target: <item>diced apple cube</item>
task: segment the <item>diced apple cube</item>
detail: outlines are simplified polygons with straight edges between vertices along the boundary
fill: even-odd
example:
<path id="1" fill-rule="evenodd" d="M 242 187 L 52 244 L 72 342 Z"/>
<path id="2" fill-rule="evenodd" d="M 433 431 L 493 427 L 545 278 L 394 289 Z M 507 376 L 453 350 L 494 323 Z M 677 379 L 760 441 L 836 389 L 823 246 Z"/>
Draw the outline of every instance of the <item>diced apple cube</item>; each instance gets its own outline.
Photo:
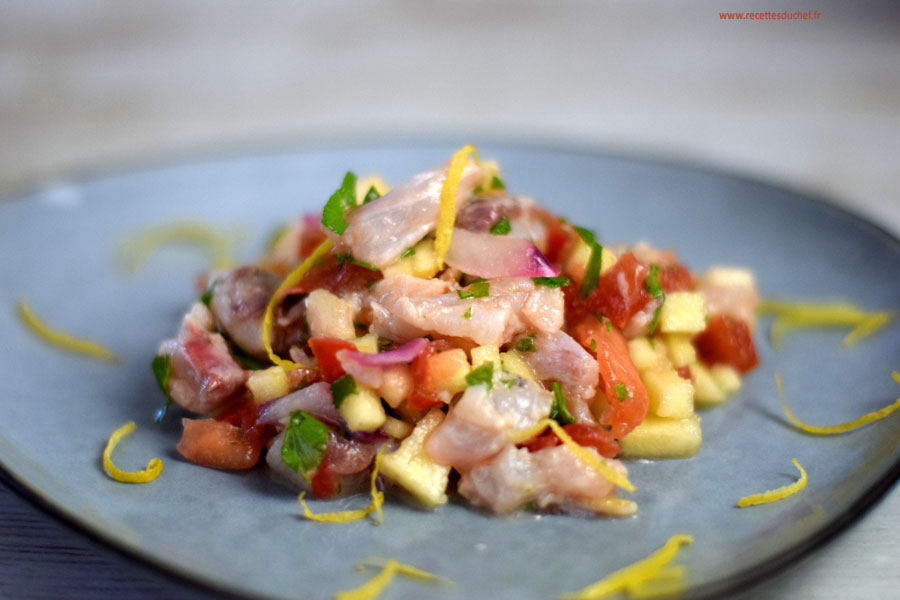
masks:
<path id="1" fill-rule="evenodd" d="M 690 416 L 694 411 L 694 388 L 690 381 L 681 377 L 672 367 L 652 369 L 641 372 L 641 377 L 646 387 L 649 398 L 649 412 L 657 416 L 677 419 Z"/>
<path id="2" fill-rule="evenodd" d="M 585 270 L 589 261 L 591 253 L 591 247 L 580 238 L 576 246 L 569 256 L 564 265 L 564 270 L 569 277 L 579 285 L 583 279 Z M 601 266 L 600 273 L 601 275 L 614 266 L 617 260 L 616 255 L 610 250 L 604 246 L 601 255 Z"/>
<path id="3" fill-rule="evenodd" d="M 255 404 L 260 405 L 266 402 L 285 395 L 289 392 L 289 381 L 287 375 L 283 369 L 278 366 L 274 366 L 267 369 L 255 371 L 250 375 L 247 381 L 247 386 L 251 393 Z"/>
<path id="4" fill-rule="evenodd" d="M 385 276 L 404 274 L 421 278 L 429 279 L 436 275 L 440 268 L 434 248 L 434 242 L 431 238 L 421 241 L 412 248 L 413 253 L 399 259 L 394 263 L 383 268 L 382 271 Z"/>
<path id="5" fill-rule="evenodd" d="M 306 298 L 307 314 L 311 337 L 329 337 L 350 340 L 356 338 L 356 333 L 352 318 L 352 307 L 348 302 L 324 289 L 318 289 L 311 292 Z"/>
<path id="6" fill-rule="evenodd" d="M 467 386 L 466 377 L 471 369 L 465 351 L 459 347 L 428 356 L 427 368 L 434 391 L 439 393 L 445 391 L 452 395 L 465 390 Z"/>
<path id="7" fill-rule="evenodd" d="M 479 346 L 472 349 L 470 352 L 472 368 L 476 368 L 481 365 L 487 362 L 494 362 L 498 361 L 500 357 L 499 348 L 495 346 Z"/>
<path id="8" fill-rule="evenodd" d="M 386 422 L 386 415 L 380 399 L 376 393 L 370 389 L 359 385 L 357 391 L 349 395 L 343 400 L 338 408 L 339 412 L 346 422 L 349 429 L 353 431 L 372 432 L 380 428 Z"/>
<path id="9" fill-rule="evenodd" d="M 727 394 L 719 385 L 712 375 L 709 369 L 699 363 L 694 363 L 690 367 L 695 384 L 695 400 L 698 406 L 705 408 L 716 406 L 724 402 L 727 398 Z"/>
<path id="10" fill-rule="evenodd" d="M 661 309 L 659 325 L 660 331 L 664 333 L 698 333 L 703 331 L 706 327 L 707 312 L 706 307 L 706 298 L 702 293 L 681 291 L 668 294 Z"/>
<path id="11" fill-rule="evenodd" d="M 413 429 L 412 425 L 399 419 L 389 416 L 388 415 L 381 429 L 387 435 L 396 439 L 403 439 L 409 436 Z"/>
<path id="12" fill-rule="evenodd" d="M 370 333 L 352 340 L 358 351 L 366 353 L 378 353 L 378 337 L 374 334 Z"/>
<path id="13" fill-rule="evenodd" d="M 384 455 L 381 460 L 381 473 L 406 490 L 426 508 L 432 508 L 447 502 L 446 490 L 449 479 L 450 467 L 436 464 L 424 450 L 424 444 L 427 437 L 443 420 L 444 414 L 438 409 L 432 409 L 418 422 L 410 435 L 404 440 L 396 451 Z"/>
<path id="14" fill-rule="evenodd" d="M 733 366 L 721 364 L 710 367 L 709 370 L 713 378 L 726 395 L 730 395 L 739 390 L 742 382 L 740 374 Z"/>
<path id="15" fill-rule="evenodd" d="M 712 287 L 731 288 L 755 288 L 755 278 L 751 271 L 743 269 L 728 267 L 712 267 L 704 273 L 702 279 L 704 284 Z"/>
<path id="16" fill-rule="evenodd" d="M 664 418 L 648 415 L 642 423 L 620 440 L 623 456 L 630 458 L 664 459 L 671 458 L 683 458 L 695 455 L 699 448 L 702 440 L 702 435 L 699 418 L 696 414 L 682 419 Z"/>
<path id="17" fill-rule="evenodd" d="M 697 360 L 696 350 L 691 341 L 691 336 L 687 334 L 670 334 L 665 336 L 665 343 L 667 355 L 673 366 L 677 368 L 689 365 Z"/>
<path id="18" fill-rule="evenodd" d="M 410 366 L 405 364 L 400 364 L 384 368 L 382 374 L 382 385 L 379 387 L 378 392 L 388 405 L 395 409 L 399 407 L 404 400 L 409 397 L 413 390 L 414 380 Z"/>
<path id="19" fill-rule="evenodd" d="M 666 353 L 665 346 L 657 340 L 652 341 L 645 337 L 639 337 L 628 341 L 628 347 L 631 358 L 634 363 L 636 368 L 640 371 L 651 369 L 664 368 L 670 366 Z"/>
<path id="20" fill-rule="evenodd" d="M 508 373 L 522 378 L 528 380 L 536 380 L 535 373 L 528 363 L 515 351 L 508 351 L 500 354 L 500 358 L 502 370 Z"/>

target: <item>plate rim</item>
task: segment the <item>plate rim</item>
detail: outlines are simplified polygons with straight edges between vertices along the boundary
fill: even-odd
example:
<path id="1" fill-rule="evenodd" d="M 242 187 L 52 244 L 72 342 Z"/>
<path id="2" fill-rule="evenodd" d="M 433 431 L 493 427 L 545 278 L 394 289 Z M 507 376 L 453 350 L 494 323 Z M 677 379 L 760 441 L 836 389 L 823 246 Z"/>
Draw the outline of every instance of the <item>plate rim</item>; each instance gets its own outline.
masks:
<path id="1" fill-rule="evenodd" d="M 261 145 L 245 145 L 218 151 L 199 149 L 116 163 L 112 166 L 85 167 L 31 182 L 0 195 L 0 207 L 19 202 L 36 202 L 41 191 L 53 185 L 81 185 L 109 178 L 221 162 L 329 152 L 417 148 L 462 145 L 461 135 L 392 135 L 388 140 L 364 133 L 360 136 L 326 140 L 320 139 L 300 143 L 288 141 Z M 737 181 L 779 193 L 788 193 L 794 200 L 833 212 L 882 237 L 890 244 L 900 248 L 900 234 L 840 203 L 835 196 L 701 161 L 636 150 L 623 150 L 601 144 L 536 136 L 484 135 L 478 145 L 495 147 L 500 150 L 547 152 L 667 168 Z M 25 476 L 24 468 L 10 463 L 7 452 L 15 456 L 20 452 L 0 434 L 0 481 L 11 491 L 29 502 L 55 521 L 99 543 L 107 550 L 125 558 L 135 565 L 194 589 L 234 598 L 259 598 L 260 594 L 248 595 L 242 589 L 158 558 L 129 541 L 104 524 L 45 494 L 45 490 Z M 831 518 L 823 528 L 766 560 L 728 576 L 685 590 L 686 597 L 706 599 L 724 597 L 748 590 L 791 567 L 845 531 L 883 499 L 900 478 L 900 460 L 898 460 L 841 513 Z"/>

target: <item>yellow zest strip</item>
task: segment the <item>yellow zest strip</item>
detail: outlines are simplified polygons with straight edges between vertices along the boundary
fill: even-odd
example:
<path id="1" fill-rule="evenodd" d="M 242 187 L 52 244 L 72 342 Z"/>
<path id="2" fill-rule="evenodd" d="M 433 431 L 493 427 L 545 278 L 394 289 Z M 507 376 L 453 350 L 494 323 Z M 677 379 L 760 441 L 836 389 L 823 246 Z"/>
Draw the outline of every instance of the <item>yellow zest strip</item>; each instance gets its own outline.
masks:
<path id="1" fill-rule="evenodd" d="M 747 507 L 762 504 L 770 503 L 784 499 L 795 494 L 807 486 L 807 473 L 796 459 L 792 459 L 792 463 L 800 472 L 800 476 L 798 480 L 791 484 L 763 492 L 742 497 L 737 502 L 738 507 Z"/>
<path id="2" fill-rule="evenodd" d="M 476 149 L 471 145 L 465 145 L 452 156 L 444 182 L 441 189 L 440 198 L 440 210 L 436 228 L 435 250 L 439 268 L 443 268 L 444 258 L 450 247 L 453 227 L 456 219 L 456 201 L 459 185 L 463 171 L 470 155 L 477 161 L 478 157 Z"/>
<path id="3" fill-rule="evenodd" d="M 148 230 L 134 237 L 120 247 L 121 256 L 129 272 L 134 273 L 157 248 L 168 244 L 179 243 L 196 245 L 207 251 L 213 269 L 227 269 L 232 265 L 231 252 L 232 241 L 229 236 L 210 227 L 199 223 L 173 223 Z"/>
<path id="4" fill-rule="evenodd" d="M 361 520 L 373 512 L 377 512 L 376 526 L 384 522 L 382 507 L 384 499 L 384 493 L 377 490 L 376 481 L 384 448 L 383 445 L 377 453 L 371 479 L 371 501 L 369 505 L 360 509 L 315 514 L 310 509 L 304 499 L 305 491 L 299 495 L 298 499 L 304 511 L 304 515 L 307 520 L 319 522 L 341 523 Z"/>
<path id="5" fill-rule="evenodd" d="M 554 419 L 544 418 L 535 425 L 526 429 L 508 432 L 507 435 L 514 444 L 522 443 L 541 433 L 548 425 L 569 450 L 582 462 L 590 467 L 607 480 L 628 491 L 635 491 L 634 487 L 627 477 L 614 469 L 604 460 L 575 442 Z"/>
<path id="6" fill-rule="evenodd" d="M 283 359 L 274 353 L 271 343 L 271 330 L 275 306 L 280 301 L 285 290 L 297 284 L 311 267 L 327 253 L 331 250 L 332 244 L 331 239 L 326 239 L 298 266 L 283 280 L 270 299 L 267 305 L 262 324 L 262 340 L 268 356 L 273 363 L 288 371 L 300 368 L 307 368 L 307 366 Z"/>
<path id="7" fill-rule="evenodd" d="M 40 319 L 24 301 L 19 301 L 17 307 L 18 316 L 29 329 L 40 338 L 51 345 L 74 353 L 97 358 L 110 362 L 115 362 L 119 359 L 111 350 L 94 341 L 76 338 L 52 327 Z"/>
<path id="8" fill-rule="evenodd" d="M 684 571 L 679 568 L 671 569 L 666 567 L 676 556 L 682 546 L 693 542 L 692 536 L 684 534 L 676 534 L 669 538 L 664 546 L 646 558 L 615 572 L 601 580 L 576 592 L 561 594 L 559 600 L 594 600 L 605 597 L 618 592 L 626 592 L 630 595 L 639 595 L 646 594 L 648 590 L 648 583 L 656 579 L 670 580 L 683 577 Z"/>
<path id="9" fill-rule="evenodd" d="M 113 462 L 111 456 L 112 452 L 122 438 L 134 432 L 137 427 L 133 421 L 125 424 L 114 431 L 110 437 L 104 450 L 102 458 L 104 468 L 109 476 L 114 480 L 125 483 L 144 483 L 152 481 L 157 478 L 163 469 L 163 462 L 158 458 L 154 457 L 148 463 L 146 469 L 133 472 L 121 471 Z"/>
<path id="10" fill-rule="evenodd" d="M 375 557 L 365 560 L 356 567 L 360 570 L 366 566 L 381 566 L 382 570 L 374 577 L 359 587 L 351 590 L 336 592 L 335 600 L 374 600 L 383 591 L 396 575 L 402 575 L 419 581 L 436 582 L 442 581 L 450 583 L 449 579 L 439 576 L 395 560 Z"/>
<path id="11" fill-rule="evenodd" d="M 875 411 L 867 413 L 854 420 L 836 425 L 826 426 L 819 426 L 809 425 L 797 419 L 789 409 L 786 402 L 780 375 L 775 372 L 775 379 L 782 408 L 788 419 L 798 428 L 805 432 L 816 435 L 830 435 L 839 434 L 859 428 L 886 417 L 900 408 L 900 397 L 893 403 Z M 892 376 L 900 384 L 900 374 L 893 370 Z"/>
<path id="12" fill-rule="evenodd" d="M 758 313 L 776 316 L 769 334 L 772 346 L 780 347 L 785 335 L 794 329 L 820 327 L 850 327 L 854 328 L 842 341 L 843 345 L 849 347 L 880 329 L 892 319 L 893 315 L 889 312 L 866 312 L 849 303 L 820 303 L 789 302 L 773 300 L 763 300 L 758 309 Z"/>

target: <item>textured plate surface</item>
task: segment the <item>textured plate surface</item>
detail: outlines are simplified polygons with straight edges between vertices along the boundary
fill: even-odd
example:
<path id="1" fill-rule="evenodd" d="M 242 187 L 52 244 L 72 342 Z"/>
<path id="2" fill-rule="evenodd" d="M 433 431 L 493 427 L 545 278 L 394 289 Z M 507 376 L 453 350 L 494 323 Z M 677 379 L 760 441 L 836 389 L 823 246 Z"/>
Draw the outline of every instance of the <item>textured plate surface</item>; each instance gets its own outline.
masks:
<path id="1" fill-rule="evenodd" d="M 655 550 L 673 533 L 691 533 L 697 541 L 681 553 L 689 590 L 701 596 L 743 585 L 790 561 L 845 523 L 897 478 L 900 467 L 900 420 L 897 415 L 857 432 L 829 438 L 806 437 L 786 425 L 780 414 L 772 376 L 781 371 L 793 411 L 810 423 L 843 422 L 892 401 L 899 393 L 889 374 L 900 351 L 900 333 L 893 327 L 851 349 L 840 348 L 841 332 L 810 332 L 794 336 L 777 352 L 764 340 L 765 320 L 757 336 L 762 365 L 747 378 L 741 392 L 723 407 L 702 413 L 704 441 L 698 456 L 689 460 L 629 463 L 640 511 L 636 518 L 592 521 L 560 516 L 497 519 L 451 504 L 430 514 L 389 502 L 381 528 L 366 521 L 336 526 L 299 520 L 295 494 L 272 481 L 263 469 L 237 474 L 199 468 L 181 461 L 173 448 L 180 432 L 177 417 L 155 426 L 151 415 L 162 400 L 148 367 L 159 341 L 172 335 L 193 297 L 193 279 L 206 265 L 202 255 L 177 247 L 157 252 L 135 276 L 126 275 L 116 258 L 116 246 L 131 233 L 175 220 L 201 219 L 217 226 L 242 228 L 249 234 L 244 256 L 257 256 L 266 234 L 288 217 L 320 208 L 347 170 L 381 174 L 392 184 L 446 160 L 454 147 L 436 145 L 313 151 L 200 162 L 107 176 L 45 189 L 0 204 L 0 355 L 0 462 L 10 474 L 59 511 L 123 549 L 186 576 L 237 593 L 270 597 L 325 598 L 366 580 L 352 566 L 367 554 L 390 556 L 452 578 L 452 587 L 398 581 L 386 593 L 387 598 L 546 598 L 579 588 Z M 745 265 L 755 270 L 762 293 L 769 297 L 848 300 L 873 309 L 897 311 L 900 294 L 900 243 L 882 230 L 823 202 L 760 183 L 683 167 L 581 152 L 484 145 L 480 155 L 499 159 L 509 189 L 529 195 L 571 221 L 596 229 L 605 243 L 646 241 L 675 250 L 685 263 L 699 270 L 715 264 Z M 15 319 L 14 302 L 22 297 L 55 326 L 105 342 L 123 356 L 119 365 L 109 365 L 55 351 L 30 336 Z M 103 474 L 98 457 L 111 430 L 132 419 L 140 428 L 116 450 L 119 465 L 139 469 L 151 455 L 164 458 L 165 471 L 153 484 L 132 486 L 115 483 Z M 734 508 L 739 496 L 787 484 L 797 476 L 789 459 L 797 458 L 810 474 L 809 488 L 787 501 L 749 509 Z"/>

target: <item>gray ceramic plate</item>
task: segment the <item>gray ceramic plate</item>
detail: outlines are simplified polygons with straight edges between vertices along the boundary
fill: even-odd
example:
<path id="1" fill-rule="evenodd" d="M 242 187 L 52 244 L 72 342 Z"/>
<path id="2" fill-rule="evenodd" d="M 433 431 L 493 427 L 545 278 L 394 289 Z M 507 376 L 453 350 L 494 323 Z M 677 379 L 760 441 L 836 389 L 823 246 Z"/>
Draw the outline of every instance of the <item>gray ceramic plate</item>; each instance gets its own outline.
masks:
<path id="1" fill-rule="evenodd" d="M 393 183 L 448 159 L 452 145 L 327 150 L 193 163 L 58 185 L 0 204 L 0 354 L 0 460 L 8 473 L 64 515 L 126 551 L 185 576 L 238 594 L 322 599 L 365 580 L 352 565 L 366 554 L 390 556 L 451 577 L 456 585 L 431 587 L 400 581 L 388 590 L 388 598 L 547 598 L 578 588 L 657 549 L 672 533 L 691 533 L 697 541 L 682 553 L 689 590 L 698 596 L 719 593 L 755 581 L 817 545 L 885 491 L 900 473 L 900 420 L 897 415 L 857 432 L 830 438 L 807 437 L 786 426 L 780 415 L 772 374 L 780 370 L 795 412 L 814 422 L 848 421 L 899 396 L 889 374 L 900 351 L 900 332 L 894 327 L 852 349 L 839 348 L 840 332 L 811 332 L 794 337 L 777 353 L 759 336 L 762 366 L 748 377 L 740 394 L 723 407 L 703 414 L 704 443 L 698 456 L 689 460 L 630 463 L 640 514 L 622 520 L 586 520 L 561 516 L 497 519 L 451 504 L 431 513 L 389 503 L 381 528 L 366 522 L 330 526 L 300 520 L 295 495 L 271 481 L 264 470 L 235 474 L 200 468 L 181 461 L 173 448 L 179 436 L 177 418 L 155 426 L 151 416 L 161 400 L 148 366 L 158 342 L 175 331 L 181 314 L 193 299 L 193 278 L 204 266 L 204 257 L 179 248 L 157 253 L 136 276 L 126 277 L 116 260 L 116 246 L 133 231 L 187 217 L 225 226 L 242 225 L 258 242 L 246 255 L 254 256 L 265 234 L 285 218 L 320 207 L 349 167 L 360 173 L 378 172 Z M 509 187 L 532 196 L 572 220 L 596 228 L 607 242 L 644 240 L 675 249 L 686 263 L 700 270 L 714 264 L 746 265 L 755 270 L 765 296 L 850 300 L 871 308 L 899 310 L 900 243 L 882 230 L 821 201 L 759 183 L 678 166 L 572 151 L 485 145 L 482 156 L 499 158 Z M 120 365 L 108 365 L 54 351 L 29 335 L 15 319 L 13 305 L 21 297 L 57 326 L 102 340 L 125 357 Z M 113 482 L 102 472 L 99 456 L 110 431 L 132 418 L 140 429 L 116 451 L 119 463 L 136 468 L 152 456 L 161 456 L 167 466 L 153 484 L 133 486 Z M 794 481 L 793 457 L 808 469 L 810 482 L 805 492 L 780 503 L 748 509 L 735 508 L 737 498 Z"/>

